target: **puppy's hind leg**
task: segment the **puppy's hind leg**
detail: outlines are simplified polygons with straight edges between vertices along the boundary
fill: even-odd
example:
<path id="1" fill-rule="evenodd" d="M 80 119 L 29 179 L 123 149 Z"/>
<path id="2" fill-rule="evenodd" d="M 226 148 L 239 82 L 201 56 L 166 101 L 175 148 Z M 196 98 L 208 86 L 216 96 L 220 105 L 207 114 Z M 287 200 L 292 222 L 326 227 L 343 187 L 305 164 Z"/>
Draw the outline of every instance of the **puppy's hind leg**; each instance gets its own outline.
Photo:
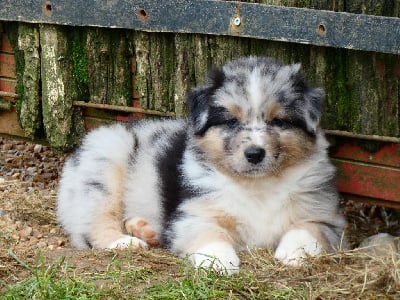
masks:
<path id="1" fill-rule="evenodd" d="M 122 209 L 119 207 L 112 207 L 108 206 L 99 213 L 95 218 L 91 225 L 90 236 L 90 242 L 94 248 L 110 249 L 117 248 L 129 248 L 136 249 L 140 248 L 147 249 L 148 247 L 147 243 L 139 238 L 126 234 L 123 227 L 122 216 Z"/>

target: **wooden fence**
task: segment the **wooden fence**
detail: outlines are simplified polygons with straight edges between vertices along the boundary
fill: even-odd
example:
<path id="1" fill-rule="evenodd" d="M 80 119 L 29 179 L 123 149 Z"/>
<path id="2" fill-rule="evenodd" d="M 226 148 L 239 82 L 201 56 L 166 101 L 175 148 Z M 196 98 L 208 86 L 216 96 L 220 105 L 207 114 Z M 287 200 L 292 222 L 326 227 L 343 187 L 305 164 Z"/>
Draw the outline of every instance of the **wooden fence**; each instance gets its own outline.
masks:
<path id="1" fill-rule="evenodd" d="M 55 1 L 3 0 L 0 8 L 0 133 L 32 139 L 45 139 L 54 149 L 69 150 L 79 141 L 86 129 L 111 120 L 125 120 L 150 116 L 185 116 L 184 96 L 188 89 L 201 83 L 208 68 L 213 65 L 221 65 L 234 58 L 246 55 L 260 55 L 276 57 L 286 63 L 301 62 L 306 77 L 316 86 L 322 86 L 327 93 L 322 122 L 332 142 L 332 157 L 339 168 L 338 179 L 340 189 L 354 198 L 379 199 L 380 203 L 397 207 L 400 203 L 400 116 L 399 112 L 400 94 L 400 1 L 363 1 L 359 0 L 313 1 L 280 0 L 235 2 L 211 0 L 183 1 L 103 1 L 61 0 Z"/>

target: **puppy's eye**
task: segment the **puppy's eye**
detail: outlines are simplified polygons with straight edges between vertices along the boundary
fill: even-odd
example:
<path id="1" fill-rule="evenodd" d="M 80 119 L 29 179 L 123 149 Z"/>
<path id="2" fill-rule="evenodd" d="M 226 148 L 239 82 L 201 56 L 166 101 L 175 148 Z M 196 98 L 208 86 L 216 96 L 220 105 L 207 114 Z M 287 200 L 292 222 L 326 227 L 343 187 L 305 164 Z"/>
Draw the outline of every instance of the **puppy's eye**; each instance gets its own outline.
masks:
<path id="1" fill-rule="evenodd" d="M 235 118 L 233 118 L 228 120 L 227 119 L 226 124 L 229 128 L 233 129 L 239 126 L 239 120 Z"/>
<path id="2" fill-rule="evenodd" d="M 281 119 L 275 118 L 273 120 L 269 122 L 269 125 L 272 126 L 280 127 L 284 127 L 287 122 L 287 121 Z"/>

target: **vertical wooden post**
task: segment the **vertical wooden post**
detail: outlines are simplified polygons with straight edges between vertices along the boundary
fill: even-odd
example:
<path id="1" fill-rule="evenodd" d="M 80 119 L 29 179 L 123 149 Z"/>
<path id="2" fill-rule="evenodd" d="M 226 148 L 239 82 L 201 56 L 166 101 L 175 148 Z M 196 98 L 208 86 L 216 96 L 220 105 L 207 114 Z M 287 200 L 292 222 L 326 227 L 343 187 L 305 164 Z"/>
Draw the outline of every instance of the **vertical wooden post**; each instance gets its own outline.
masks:
<path id="1" fill-rule="evenodd" d="M 350 129 L 363 134 L 376 134 L 397 136 L 399 133 L 399 96 L 396 90 L 398 90 L 398 77 L 393 67 L 400 61 L 392 55 L 388 55 L 375 53 L 354 51 L 349 51 L 347 65 L 349 89 L 351 93 L 351 99 L 358 103 L 358 108 L 353 117 L 359 117 L 359 125 Z M 346 11 L 353 13 L 379 15 L 396 16 L 400 13 L 394 10 L 390 1 L 381 3 L 381 5 L 376 5 L 374 1 L 366 1 L 362 4 L 358 1 L 346 1 Z"/>
<path id="2" fill-rule="evenodd" d="M 86 47 L 88 55 L 88 65 L 89 87 L 89 93 L 90 97 L 89 102 L 106 104 L 108 97 L 108 74 L 110 55 L 110 48 L 109 36 L 105 34 L 107 30 L 99 28 L 90 28 L 87 32 L 87 40 Z"/>
<path id="3" fill-rule="evenodd" d="M 150 93 L 151 104 L 152 109 L 163 112 L 172 111 L 174 110 L 173 94 L 174 84 L 174 73 L 175 59 L 174 55 L 175 51 L 174 39 L 174 35 L 165 33 L 161 34 L 150 33 L 150 48 L 151 58 L 149 62 L 150 66 L 151 82 L 152 83 Z"/>
<path id="4" fill-rule="evenodd" d="M 135 55 L 136 69 L 135 78 L 136 86 L 135 88 L 140 98 L 139 99 L 141 107 L 148 109 L 150 108 L 150 99 L 149 88 L 151 88 L 151 77 L 149 61 L 150 51 L 150 41 L 149 34 L 144 32 L 135 32 L 133 36 L 134 42 Z"/>
<path id="5" fill-rule="evenodd" d="M 175 37 L 176 64 L 175 69 L 175 77 L 174 96 L 173 100 L 174 100 L 175 113 L 177 117 L 181 117 L 186 114 L 186 109 L 185 96 L 188 90 L 195 85 L 194 55 L 192 37 L 187 34 L 176 34 Z"/>
<path id="6" fill-rule="evenodd" d="M 106 33 L 110 35 L 110 64 L 108 68 L 108 75 L 107 86 L 109 99 L 108 103 L 112 105 L 131 106 L 132 102 L 132 89 L 131 59 L 133 52 L 132 45 L 125 30 L 113 30 Z"/>
<path id="7" fill-rule="evenodd" d="M 209 48 L 209 43 L 208 36 L 196 34 L 193 37 L 194 61 L 195 85 L 199 85 L 204 83 L 204 77 L 212 63 L 211 58 L 209 54 L 210 49 Z"/>
<path id="8" fill-rule="evenodd" d="M 132 55 L 132 51 L 129 39 L 127 36 L 126 31 L 114 29 L 91 28 L 87 30 L 87 38 L 86 45 L 88 60 L 89 90 L 90 102 L 94 103 L 98 103 L 127 106 L 131 106 L 132 93 L 131 74 L 130 59 Z"/>
<path id="9" fill-rule="evenodd" d="M 41 69 L 42 77 L 42 96 L 43 118 L 44 125 L 47 138 L 51 146 L 57 149 L 67 149 L 72 147 L 83 132 L 83 125 L 82 118 L 74 118 L 75 112 L 71 103 L 76 99 L 78 89 L 74 77 L 74 73 L 72 61 L 70 54 L 66 30 L 68 29 L 50 25 L 40 25 L 40 37 L 42 61 Z"/>
<path id="10" fill-rule="evenodd" d="M 26 136 L 33 138 L 41 127 L 42 117 L 41 119 L 40 104 L 40 67 L 39 44 L 39 31 L 37 25 L 30 25 L 23 23 L 19 23 L 18 30 L 18 49 L 23 52 L 24 60 L 24 69 L 22 78 L 23 88 L 23 94 L 19 96 L 21 97 L 20 114 L 19 113 L 20 122 Z"/>
<path id="11" fill-rule="evenodd" d="M 40 65 L 39 42 L 39 30 L 37 25 L 22 23 L 5 23 L 5 28 L 9 39 L 14 51 L 16 62 L 16 93 L 20 96 L 16 101 L 17 111 L 19 122 L 24 132 L 25 136 L 33 139 L 38 133 L 42 125 L 42 118 L 40 106 Z"/>

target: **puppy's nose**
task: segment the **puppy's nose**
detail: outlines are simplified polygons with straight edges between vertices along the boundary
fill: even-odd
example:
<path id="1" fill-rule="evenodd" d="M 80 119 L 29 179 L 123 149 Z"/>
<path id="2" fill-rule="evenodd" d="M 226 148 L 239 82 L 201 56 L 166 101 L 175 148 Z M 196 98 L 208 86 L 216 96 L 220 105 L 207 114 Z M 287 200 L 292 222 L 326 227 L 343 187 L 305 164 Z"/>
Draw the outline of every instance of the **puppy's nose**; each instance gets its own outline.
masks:
<path id="1" fill-rule="evenodd" d="M 264 158 L 266 153 L 264 149 L 260 147 L 248 147 L 244 152 L 245 156 L 249 162 L 253 164 L 257 164 L 261 162 Z"/>

